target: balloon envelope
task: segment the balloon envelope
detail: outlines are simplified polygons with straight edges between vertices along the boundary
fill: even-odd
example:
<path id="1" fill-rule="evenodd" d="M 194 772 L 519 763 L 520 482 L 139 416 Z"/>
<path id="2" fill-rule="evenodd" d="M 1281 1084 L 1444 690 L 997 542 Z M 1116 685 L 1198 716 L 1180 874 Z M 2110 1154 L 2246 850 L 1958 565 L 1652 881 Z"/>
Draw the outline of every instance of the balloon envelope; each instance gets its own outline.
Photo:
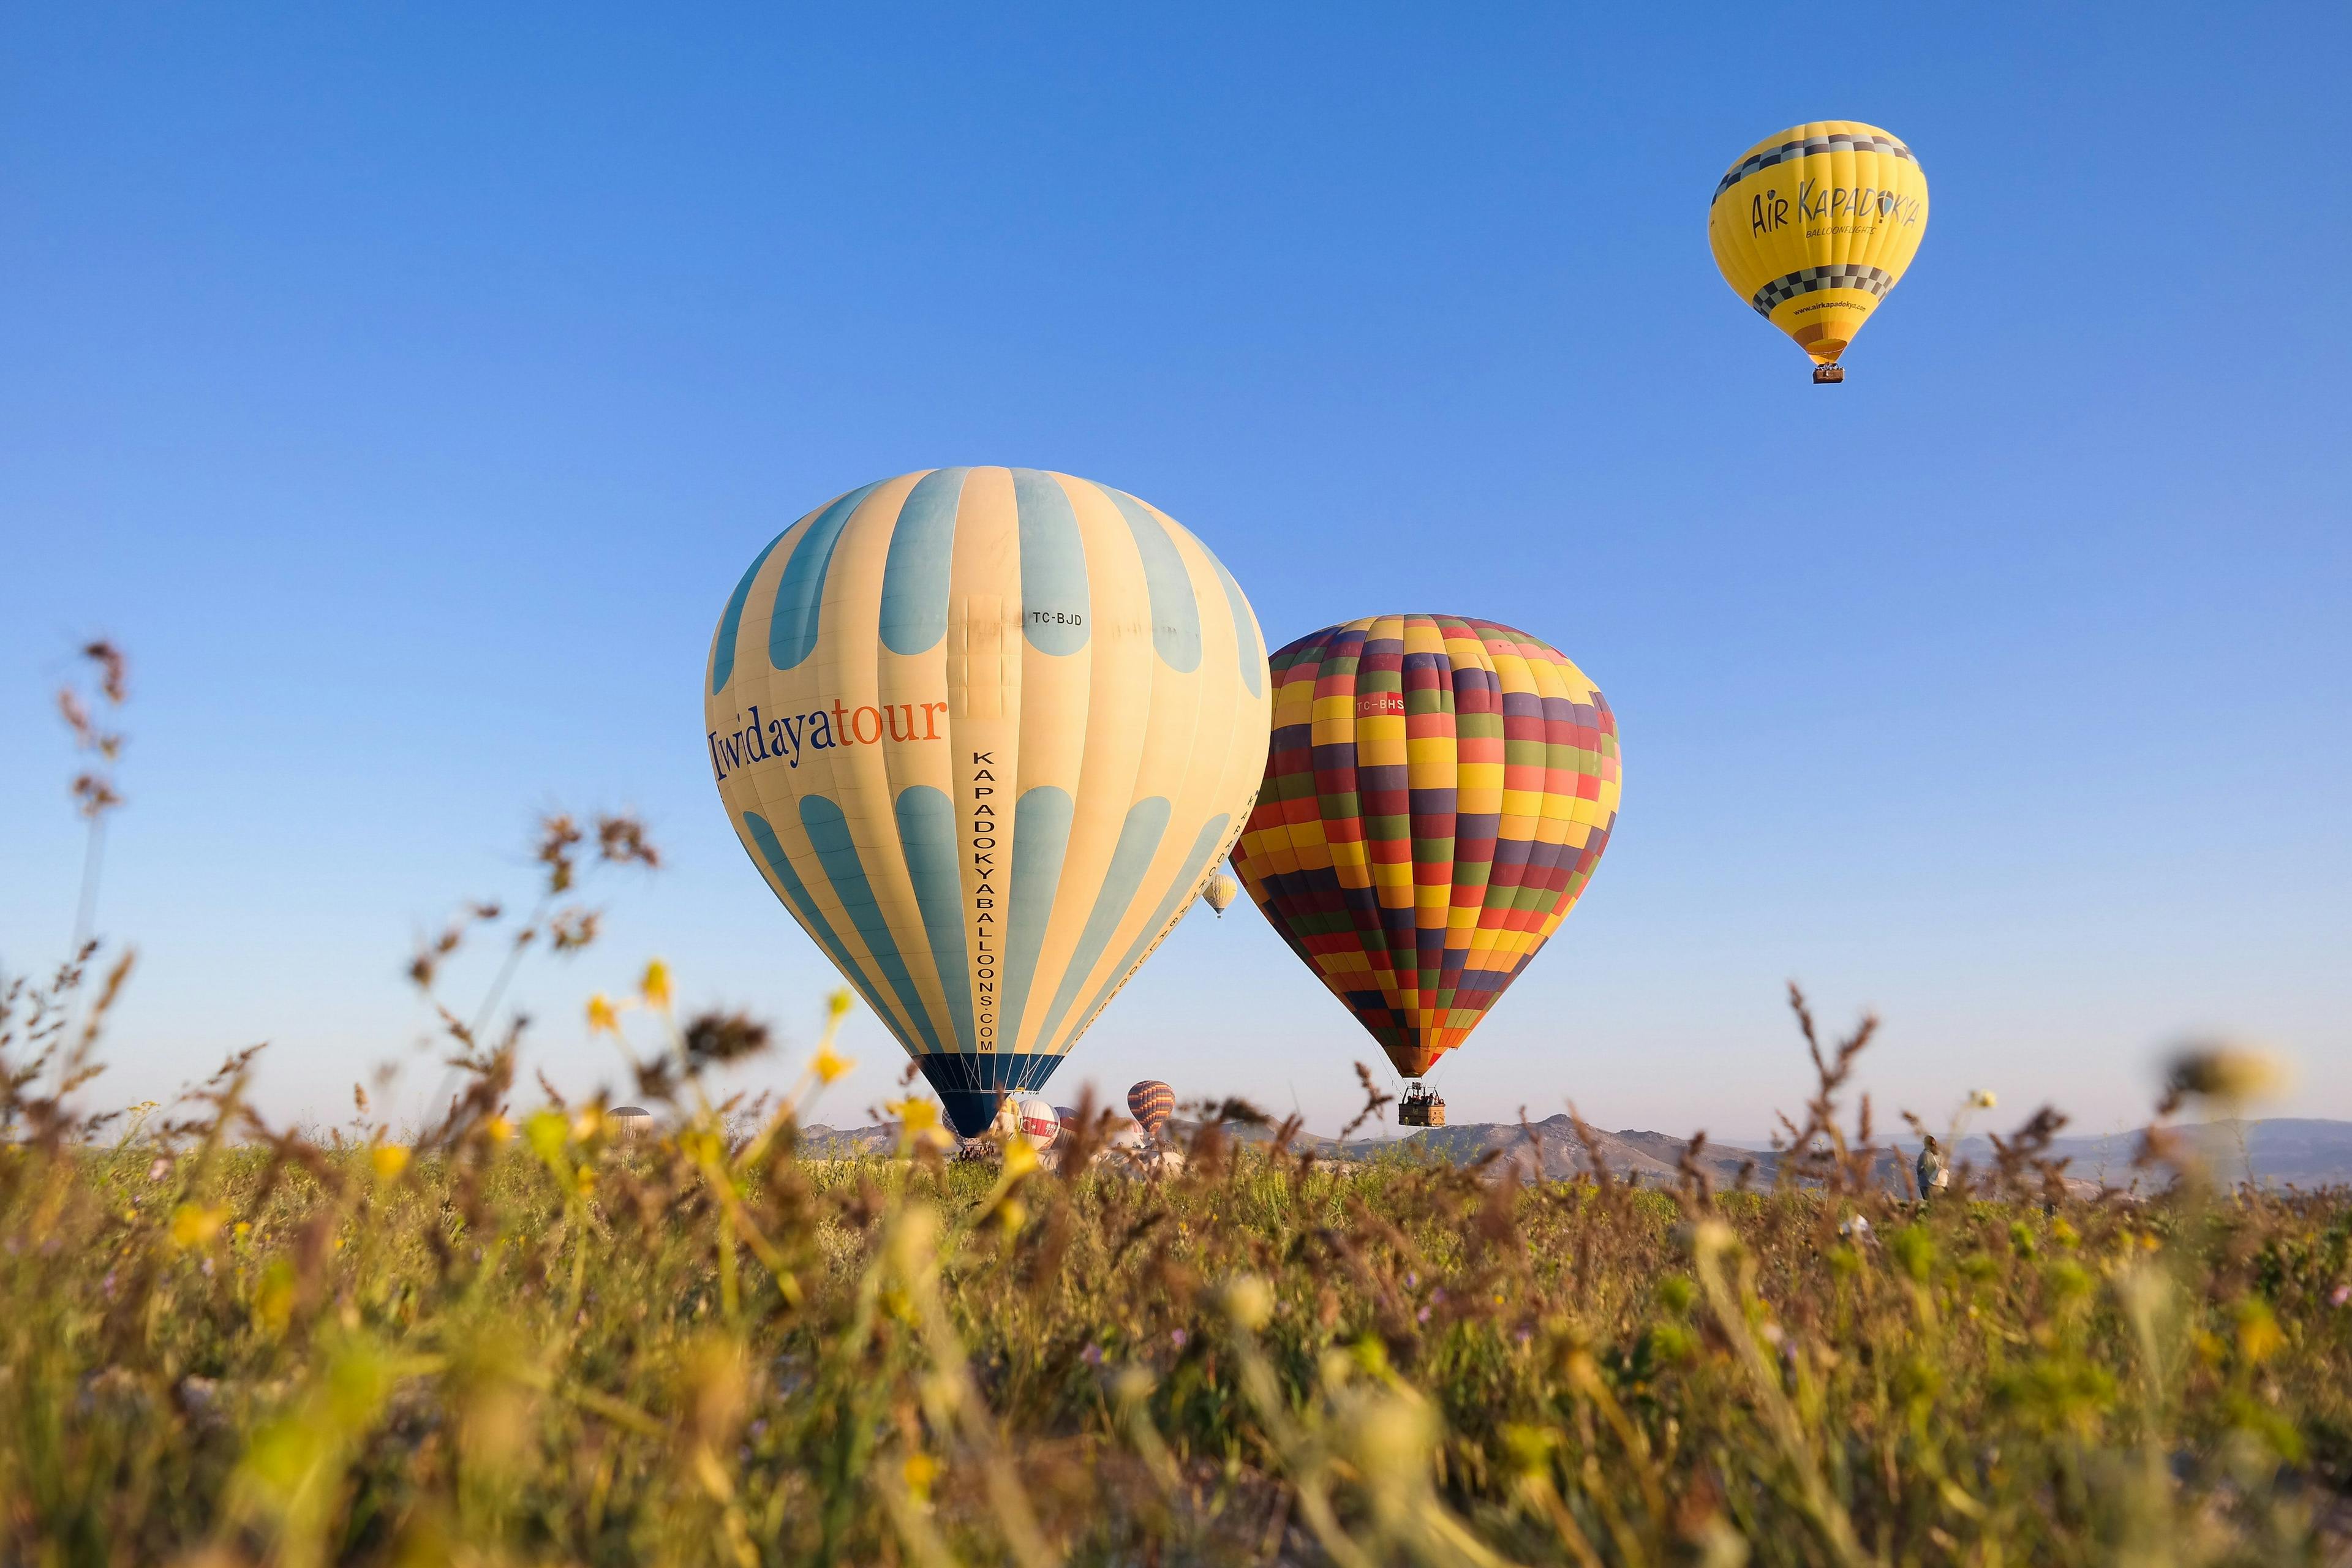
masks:
<path id="1" fill-rule="evenodd" d="M 1175 1096 L 1170 1085 L 1159 1080 L 1142 1080 L 1130 1087 L 1127 1096 L 1127 1101 L 1131 1114 L 1150 1140 L 1156 1142 L 1161 1138 L 1174 1109 Z"/>
<path id="2" fill-rule="evenodd" d="M 1243 592 L 1206 548 L 1166 515 L 1122 491 L 1056 473 L 1000 467 L 910 473 L 851 491 L 804 517 L 761 551 L 728 601 L 714 637 L 705 685 L 708 758 L 732 826 L 772 889 L 922 1067 L 957 1131 L 971 1137 L 989 1126 L 1003 1094 L 1041 1087 L 1099 1011 L 1152 950 L 1238 831 L 1264 761 L 1270 701 L 1262 640 Z"/>
<path id="3" fill-rule="evenodd" d="M 999 1117 L 1008 1136 L 1020 1138 L 1033 1149 L 1041 1152 L 1052 1146 L 1060 1135 L 1063 1125 L 1054 1108 L 1041 1098 L 1026 1095 L 1014 1095 L 1005 1100 Z"/>
<path id="4" fill-rule="evenodd" d="M 1928 199 L 1925 175 L 1910 149 L 1891 133 L 1863 122 L 1833 120 L 1790 127 L 1752 146 L 1718 181 L 1708 218 L 1709 241 L 1719 269 L 1733 290 L 1802 347 L 1819 367 L 1832 366 L 1908 267 L 1926 231 Z"/>
<path id="5" fill-rule="evenodd" d="M 1401 615 L 1357 620 L 1310 634 L 1274 654 L 1275 736 L 1257 804 L 1232 860 L 1244 886 L 1278 932 L 1374 1037 L 1401 1074 L 1415 1078 L 1464 1040 L 1567 916 L 1591 877 L 1613 827 L 1621 785 L 1615 720 L 1600 692 L 1574 664 L 1544 641 L 1496 623 L 1446 616 Z"/>

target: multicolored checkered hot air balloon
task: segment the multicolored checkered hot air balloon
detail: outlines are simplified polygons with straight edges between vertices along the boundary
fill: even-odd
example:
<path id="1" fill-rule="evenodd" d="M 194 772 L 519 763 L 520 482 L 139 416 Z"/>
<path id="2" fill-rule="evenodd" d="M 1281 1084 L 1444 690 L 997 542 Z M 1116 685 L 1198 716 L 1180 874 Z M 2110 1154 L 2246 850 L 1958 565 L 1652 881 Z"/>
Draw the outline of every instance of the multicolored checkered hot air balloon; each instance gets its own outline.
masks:
<path id="1" fill-rule="evenodd" d="M 1401 1075 L 1419 1079 L 1444 1052 L 1459 1046 L 1567 916 L 1591 876 L 1613 827 L 1621 790 L 1615 720 L 1600 692 L 1575 665 L 1543 640 L 1492 622 L 1448 616 L 1397 615 L 1357 620 L 1310 634 L 1274 654 L 1274 737 L 1257 804 L 1231 859 L 1245 888 L 1279 933 L 1380 1043 Z"/>
<path id="2" fill-rule="evenodd" d="M 730 597 L 715 634 L 705 684 L 708 757 L 731 824 L 773 890 L 918 1061 L 961 1134 L 985 1131 L 1005 1094 L 1037 1089 L 1176 921 L 1238 832 L 1263 767 L 1270 712 L 1264 646 L 1243 591 L 1206 548 L 1169 517 L 1127 493 L 1064 475 L 1025 468 L 952 468 L 904 475 L 849 492 L 798 521 L 761 551 Z"/>

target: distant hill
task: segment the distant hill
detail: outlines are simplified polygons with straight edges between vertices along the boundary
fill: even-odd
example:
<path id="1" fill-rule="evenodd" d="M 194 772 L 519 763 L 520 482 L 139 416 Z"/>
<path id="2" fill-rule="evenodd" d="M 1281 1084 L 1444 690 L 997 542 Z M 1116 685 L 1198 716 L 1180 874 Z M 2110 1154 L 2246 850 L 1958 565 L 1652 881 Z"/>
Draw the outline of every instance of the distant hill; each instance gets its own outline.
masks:
<path id="1" fill-rule="evenodd" d="M 1528 1123 L 1473 1123 L 1425 1130 L 1383 1142 L 1353 1144 L 1337 1152 L 1352 1159 L 1433 1157 L 1455 1163 L 1470 1163 L 1494 1152 L 1518 1165 L 1523 1177 L 1556 1180 L 1590 1173 L 1595 1153 L 1614 1177 L 1633 1179 L 1644 1185 L 1671 1184 L 1680 1179 L 1679 1164 L 1688 1141 L 1652 1131 L 1593 1130 L 1591 1151 L 1578 1135 L 1571 1119 L 1563 1113 Z M 1753 1179 L 1768 1185 L 1779 1156 L 1709 1143 L 1701 1152 L 1698 1163 L 1720 1186 L 1731 1186 L 1745 1164 L 1755 1166 Z"/>
<path id="2" fill-rule="evenodd" d="M 845 1131 L 817 1124 L 801 1130 L 798 1152 L 803 1158 L 836 1159 L 890 1155 L 898 1150 L 900 1131 L 897 1121 Z"/>
<path id="3" fill-rule="evenodd" d="M 2352 1121 L 2284 1118 L 2197 1124 L 2181 1128 L 2224 1184 L 2250 1180 L 2273 1187 L 2352 1185 Z M 1349 1157 L 1373 1157 L 1379 1151 L 1420 1152 L 1461 1163 L 1499 1149 L 1528 1173 L 1556 1179 L 1587 1173 L 1591 1161 L 1568 1116 L 1557 1115 L 1541 1122 L 1467 1124 L 1422 1131 L 1386 1143 L 1349 1146 Z M 2050 1152 L 2067 1161 L 2066 1177 L 2094 1188 L 2103 1184 L 2126 1188 L 2149 1178 L 2133 1168 L 2143 1133 L 2136 1130 L 2124 1134 L 2056 1138 Z M 1594 1130 L 1594 1147 L 1613 1173 L 1654 1184 L 1677 1181 L 1685 1139 L 1632 1130 L 1606 1132 Z M 1782 1155 L 1709 1142 L 1697 1162 L 1721 1187 L 1732 1184 L 1744 1163 L 1753 1161 L 1752 1182 L 1769 1186 Z M 1896 1162 L 1908 1163 L 1917 1151 L 1917 1142 L 1906 1136 L 1879 1159 L 1879 1178 L 1899 1186 Z M 1958 1161 L 1986 1169 L 1995 1162 L 1990 1139 L 1978 1134 L 1961 1141 Z"/>
<path id="4" fill-rule="evenodd" d="M 2267 1186 L 2313 1187 L 2352 1184 L 2352 1121 L 2315 1119 L 2276 1118 L 2191 1124 L 2177 1129 L 2196 1145 L 2221 1182 L 2252 1181 Z M 2072 1160 L 2068 1173 L 2124 1187 L 2130 1184 L 2143 1133 L 2136 1131 L 2104 1136 L 2063 1136 L 2053 1141 L 2053 1152 Z M 1961 1158 L 1983 1164 L 1993 1156 L 1989 1139 L 1972 1135 L 1960 1143 Z"/>
<path id="5" fill-rule="evenodd" d="M 1528 1179 L 1557 1180 L 1589 1173 L 1594 1152 L 1613 1175 L 1649 1186 L 1670 1185 L 1680 1179 L 1679 1164 L 1687 1139 L 1639 1130 L 1594 1131 L 1590 1152 L 1567 1115 L 1558 1114 L 1540 1121 L 1464 1124 L 1349 1142 L 1310 1135 L 1295 1142 L 1327 1160 L 1435 1159 L 1453 1163 L 1472 1163 L 1493 1151 L 1514 1163 Z M 2268 1119 L 2255 1121 L 2207 1123 L 2185 1128 L 2224 1183 L 2252 1179 L 2270 1186 L 2352 1185 L 2352 1121 L 2313 1119 Z M 2066 1175 L 2084 1184 L 2130 1187 L 2141 1134 L 2136 1131 L 2105 1136 L 2060 1137 L 2052 1152 L 2070 1161 Z M 803 1130 L 801 1152 L 819 1159 L 891 1153 L 898 1142 L 896 1123 L 845 1131 L 819 1126 Z M 1697 1162 L 1721 1188 L 1733 1186 L 1746 1165 L 1758 1187 L 1772 1184 L 1781 1154 L 1709 1142 Z M 1908 1164 L 1917 1144 L 1907 1138 L 1879 1159 L 1879 1179 L 1899 1187 L 1898 1163 Z M 1958 1159 L 1983 1169 L 1994 1161 L 1990 1140 L 1979 1135 L 1962 1140 Z M 1263 1142 L 1267 1130 L 1234 1126 L 1230 1131 L 1244 1141 Z M 1192 1124 L 1179 1122 L 1179 1134 L 1189 1135 Z"/>

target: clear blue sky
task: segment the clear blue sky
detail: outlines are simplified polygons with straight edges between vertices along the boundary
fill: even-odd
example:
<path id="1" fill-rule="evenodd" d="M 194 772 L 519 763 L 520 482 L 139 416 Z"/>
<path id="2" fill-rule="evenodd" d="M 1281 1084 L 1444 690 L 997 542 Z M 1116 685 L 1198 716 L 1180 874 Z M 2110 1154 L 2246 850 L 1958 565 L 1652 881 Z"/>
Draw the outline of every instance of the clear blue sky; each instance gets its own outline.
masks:
<path id="1" fill-rule="evenodd" d="M 408 1059 L 427 1022 L 399 978 L 409 942 L 461 896 L 520 889 L 530 816 L 546 803 L 641 808 L 673 867 L 614 893 L 605 944 L 527 981 L 541 1064 L 577 1087 L 612 1064 L 579 1025 L 581 998 L 666 953 L 689 1001 L 751 1005 L 804 1043 L 831 973 L 741 857 L 707 777 L 698 688 L 712 623 L 743 564 L 784 522 L 847 487 L 922 466 L 996 461 L 1065 468 L 1149 497 L 1222 553 L 1277 645 L 1330 620 L 1397 608 L 1475 613 L 1538 631 L 1594 675 L 1622 719 L 1625 807 L 1590 896 L 1443 1079 L 1458 1121 L 1580 1105 L 1601 1123 L 1756 1137 L 1804 1085 L 1780 987 L 1798 976 L 1833 1021 L 1876 1005 L 1887 1024 L 1866 1076 L 1885 1120 L 1994 1088 L 2007 1114 L 2051 1098 L 2098 1131 L 2136 1114 L 2168 1039 L 2216 1027 L 2276 1042 L 2300 1061 L 2299 1113 L 2352 1117 L 2352 612 L 2347 524 L 2352 12 L 2298 7 L 1885 7 L 1822 38 L 1745 8 L 640 8 L 566 6 L 16 7 L 0 47 L 0 964 L 39 968 L 65 946 L 80 855 L 51 691 L 78 637 L 110 632 L 136 657 L 133 731 L 100 923 L 143 953 L 114 1046 L 114 1099 L 168 1091 L 240 1044 L 269 1039 L 265 1106 L 334 1119 L 372 1063 Z M 1712 182 L 1755 139 L 1820 116 L 1883 123 L 1919 151 L 1935 201 L 1925 250 L 1830 390 L 1720 282 L 1703 233 Z M 1189 917 L 1056 1079 L 1243 1093 L 1335 1122 L 1370 1046 L 1248 908 Z M 832 1121 L 882 1098 L 899 1050 L 863 1016 Z"/>

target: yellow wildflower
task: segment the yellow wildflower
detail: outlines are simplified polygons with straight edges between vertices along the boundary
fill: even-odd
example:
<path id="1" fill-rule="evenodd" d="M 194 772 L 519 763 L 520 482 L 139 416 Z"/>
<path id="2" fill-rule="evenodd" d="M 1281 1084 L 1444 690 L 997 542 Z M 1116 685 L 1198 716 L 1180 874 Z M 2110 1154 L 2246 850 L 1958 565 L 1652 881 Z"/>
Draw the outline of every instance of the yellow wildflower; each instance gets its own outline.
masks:
<path id="1" fill-rule="evenodd" d="M 812 1068 L 821 1083 L 828 1085 L 851 1071 L 856 1062 L 838 1054 L 828 1041 L 822 1045 L 812 1064 Z"/>
<path id="2" fill-rule="evenodd" d="M 397 1179 L 408 1165 L 411 1156 L 411 1150 L 404 1145 L 384 1144 L 376 1147 L 372 1153 L 372 1161 L 374 1172 L 379 1180 L 388 1182 Z"/>
<path id="3" fill-rule="evenodd" d="M 511 1141 L 515 1132 L 514 1123 L 503 1114 L 491 1116 L 485 1124 L 485 1131 L 492 1142 L 502 1144 Z"/>
<path id="4" fill-rule="evenodd" d="M 289 1321 L 296 1293 L 294 1274 L 290 1262 L 281 1258 L 272 1260 L 264 1269 L 253 1303 L 254 1317 L 258 1326 L 272 1336 L 283 1332 Z"/>
<path id="5" fill-rule="evenodd" d="M 174 1247 L 184 1249 L 208 1245 L 216 1237 L 226 1223 L 228 1211 L 225 1206 L 183 1203 L 174 1210 L 170 1227 L 171 1239 Z"/>
<path id="6" fill-rule="evenodd" d="M 929 1455 L 918 1451 L 908 1456 L 903 1466 L 903 1474 L 908 1489 L 919 1502 L 928 1502 L 930 1489 L 940 1469 L 939 1462 Z"/>
<path id="7" fill-rule="evenodd" d="M 1974 1108 L 1988 1110 L 1995 1108 L 1998 1102 L 1994 1091 L 1979 1089 L 1970 1096 L 1970 1103 Z"/>
<path id="8" fill-rule="evenodd" d="M 665 961 L 657 958 L 648 963 L 640 988 L 642 997 L 646 1004 L 656 1008 L 666 1010 L 669 1007 L 672 997 L 672 985 L 669 969 Z"/>
<path id="9" fill-rule="evenodd" d="M 533 1150 L 544 1160 L 551 1162 L 563 1151 L 568 1133 L 568 1122 L 560 1113 L 551 1109 L 543 1109 L 530 1115 L 525 1125 L 525 1133 Z"/>
<path id="10" fill-rule="evenodd" d="M 2249 1363 L 2260 1364 L 2285 1346 L 2285 1338 L 2270 1310 L 2259 1301 L 2248 1300 L 2238 1310 L 2237 1337 L 2241 1352 Z"/>
<path id="11" fill-rule="evenodd" d="M 1025 1139 L 1015 1135 L 1006 1140 L 1003 1153 L 1003 1171 L 1006 1180 L 1016 1179 L 1036 1170 L 1040 1163 L 1036 1152 Z"/>
<path id="12" fill-rule="evenodd" d="M 952 1141 L 940 1123 L 939 1105 L 933 1100 L 910 1097 L 906 1100 L 887 1104 L 885 1109 L 898 1118 L 901 1127 L 902 1150 L 920 1143 L 942 1148 Z"/>
<path id="13" fill-rule="evenodd" d="M 574 1139 L 584 1142 L 596 1136 L 603 1127 L 603 1116 L 594 1105 L 582 1108 L 573 1120 L 571 1131 Z"/>
<path id="14" fill-rule="evenodd" d="M 587 1016 L 589 1027 L 592 1033 L 608 1032 L 617 1034 L 619 1030 L 618 1011 L 614 1003 L 602 993 L 592 994 L 587 1005 Z"/>

